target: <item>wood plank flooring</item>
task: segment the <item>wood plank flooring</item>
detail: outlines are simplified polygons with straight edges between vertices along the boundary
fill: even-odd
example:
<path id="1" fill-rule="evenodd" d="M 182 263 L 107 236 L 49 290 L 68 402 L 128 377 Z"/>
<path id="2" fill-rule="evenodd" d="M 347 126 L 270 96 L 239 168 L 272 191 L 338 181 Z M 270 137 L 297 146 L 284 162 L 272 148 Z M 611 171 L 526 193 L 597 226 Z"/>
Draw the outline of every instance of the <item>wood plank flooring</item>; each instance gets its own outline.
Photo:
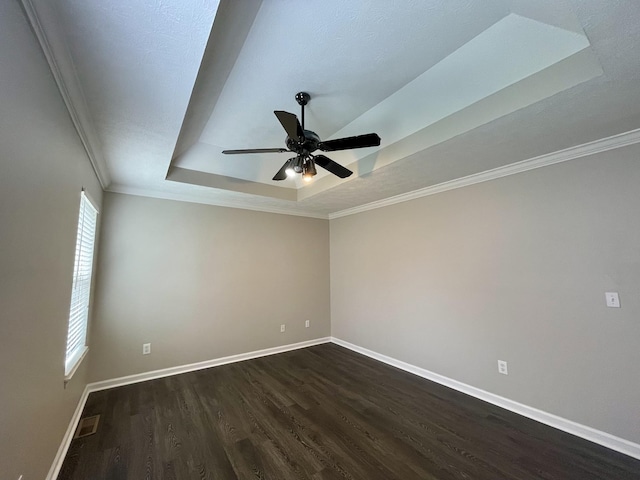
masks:
<path id="1" fill-rule="evenodd" d="M 248 479 L 375 480 L 448 479 L 640 480 L 640 461 L 615 452 L 360 355 L 330 343 L 309 348 L 90 394 L 83 416 L 102 414 L 97 434 L 72 441 L 58 480 L 218 479 L 223 480 Z"/>

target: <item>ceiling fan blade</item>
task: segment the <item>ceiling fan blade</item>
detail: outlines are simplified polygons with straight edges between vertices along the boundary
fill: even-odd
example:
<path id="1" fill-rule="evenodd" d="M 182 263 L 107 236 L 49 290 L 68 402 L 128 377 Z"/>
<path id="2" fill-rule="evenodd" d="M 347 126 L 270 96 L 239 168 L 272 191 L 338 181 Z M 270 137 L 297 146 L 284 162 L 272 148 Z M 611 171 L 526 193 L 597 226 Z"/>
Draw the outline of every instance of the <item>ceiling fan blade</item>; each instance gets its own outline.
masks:
<path id="1" fill-rule="evenodd" d="M 240 154 L 263 153 L 280 153 L 287 152 L 290 150 L 283 148 L 266 148 L 262 149 L 250 149 L 228 150 L 223 150 L 222 153 L 225 154 Z"/>
<path id="2" fill-rule="evenodd" d="M 283 180 L 287 178 L 286 170 L 287 168 L 290 164 L 292 160 L 293 159 L 288 159 L 284 164 L 278 172 L 274 175 L 273 180 L 278 181 L 279 181 Z"/>
<path id="3" fill-rule="evenodd" d="M 299 122 L 297 118 L 294 114 L 284 111 L 274 111 L 274 113 L 278 119 L 285 130 L 288 136 L 293 139 L 304 138 L 304 133 L 302 127 Z"/>
<path id="4" fill-rule="evenodd" d="M 353 172 L 323 155 L 316 155 L 314 159 L 315 164 L 325 169 L 331 173 L 341 178 L 345 178 L 351 175 Z"/>
<path id="5" fill-rule="evenodd" d="M 318 148 L 323 151 L 335 151 L 349 149 L 362 148 L 366 147 L 379 146 L 381 139 L 376 133 L 369 133 L 371 134 L 357 135 L 359 136 L 348 137 L 325 141 L 318 144 Z"/>

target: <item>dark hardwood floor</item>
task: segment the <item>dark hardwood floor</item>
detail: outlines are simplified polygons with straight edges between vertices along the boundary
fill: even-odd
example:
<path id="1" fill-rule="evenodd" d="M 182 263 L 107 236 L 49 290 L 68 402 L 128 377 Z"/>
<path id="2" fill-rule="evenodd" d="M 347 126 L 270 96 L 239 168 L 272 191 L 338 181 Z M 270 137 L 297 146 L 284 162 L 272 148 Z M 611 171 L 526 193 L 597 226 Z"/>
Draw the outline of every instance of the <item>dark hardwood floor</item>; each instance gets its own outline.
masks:
<path id="1" fill-rule="evenodd" d="M 102 414 L 97 434 L 72 441 L 58 480 L 115 479 L 141 480 L 146 479 L 305 479 L 322 480 L 345 479 L 473 479 L 544 479 L 609 480 L 640 479 L 640 460 L 636 460 L 331 344 L 314 347 L 90 394 L 83 416 Z"/>

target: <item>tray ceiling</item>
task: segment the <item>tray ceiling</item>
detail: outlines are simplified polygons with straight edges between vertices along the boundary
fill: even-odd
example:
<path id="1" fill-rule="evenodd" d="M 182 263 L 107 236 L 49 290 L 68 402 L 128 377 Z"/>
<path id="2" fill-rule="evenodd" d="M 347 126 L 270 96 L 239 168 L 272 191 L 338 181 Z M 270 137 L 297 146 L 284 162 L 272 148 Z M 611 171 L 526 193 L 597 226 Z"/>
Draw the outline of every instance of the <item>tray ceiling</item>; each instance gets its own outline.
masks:
<path id="1" fill-rule="evenodd" d="M 521 0 L 404 0 L 400 2 L 319 0 L 315 1 L 158 1 L 129 2 L 124 0 L 105 2 L 23 0 L 88 152 L 107 190 L 303 215 L 325 216 L 367 203 L 516 162 L 640 127 L 640 5 L 635 1 Z M 310 185 L 297 178 L 276 182 L 270 179 L 292 154 L 222 155 L 222 149 L 284 147 L 285 133 L 272 112 L 277 109 L 301 114 L 293 96 L 303 89 L 313 96 L 306 110 L 306 126 L 325 140 L 376 131 L 382 139 L 381 146 L 326 154 L 355 172 L 343 180 L 320 170 Z"/>

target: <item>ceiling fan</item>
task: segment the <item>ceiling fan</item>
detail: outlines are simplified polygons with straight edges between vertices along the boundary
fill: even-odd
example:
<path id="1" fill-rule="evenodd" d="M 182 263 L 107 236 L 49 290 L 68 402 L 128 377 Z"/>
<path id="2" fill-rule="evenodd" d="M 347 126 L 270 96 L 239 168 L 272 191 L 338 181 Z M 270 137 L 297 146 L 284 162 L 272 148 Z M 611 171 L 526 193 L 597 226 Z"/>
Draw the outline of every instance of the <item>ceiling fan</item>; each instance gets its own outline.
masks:
<path id="1" fill-rule="evenodd" d="M 304 180 L 309 182 L 316 173 L 316 164 L 342 179 L 350 176 L 353 172 L 323 155 L 312 155 L 317 150 L 324 152 L 379 146 L 381 139 L 377 134 L 373 133 L 325 141 L 321 141 L 319 137 L 315 132 L 305 129 L 305 112 L 304 108 L 310 100 L 310 95 L 306 92 L 298 92 L 294 98 L 301 107 L 301 124 L 294 114 L 278 110 L 274 112 L 287 134 L 285 142 L 286 148 L 269 148 L 255 149 L 223 150 L 223 154 L 279 153 L 292 152 L 297 155 L 289 159 L 275 175 L 272 180 L 278 181 L 283 180 L 289 176 L 301 173 Z"/>

